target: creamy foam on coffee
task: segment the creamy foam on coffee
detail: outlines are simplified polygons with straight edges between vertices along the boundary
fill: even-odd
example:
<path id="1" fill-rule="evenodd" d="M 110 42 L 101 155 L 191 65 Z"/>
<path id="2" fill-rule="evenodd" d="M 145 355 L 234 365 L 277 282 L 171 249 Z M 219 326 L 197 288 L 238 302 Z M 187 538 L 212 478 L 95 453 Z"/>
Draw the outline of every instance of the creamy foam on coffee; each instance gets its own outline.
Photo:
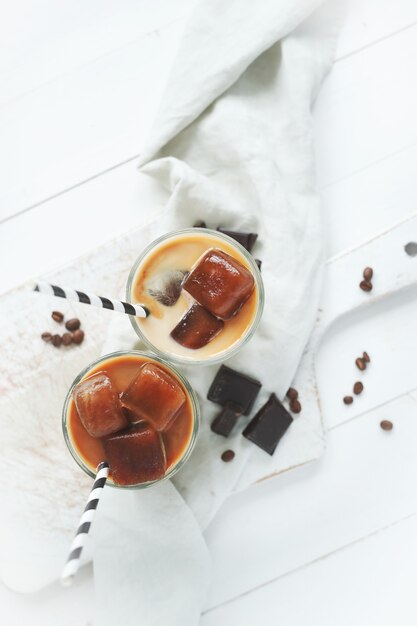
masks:
<path id="1" fill-rule="evenodd" d="M 155 246 L 142 261 L 137 270 L 132 285 L 132 301 L 146 305 L 152 313 L 145 319 L 136 319 L 141 330 L 151 343 L 164 352 L 191 360 L 202 360 L 222 353 L 227 350 L 244 336 L 249 331 L 257 311 L 259 296 L 256 284 L 252 294 L 235 316 L 226 322 L 221 332 L 205 346 L 194 350 L 180 345 L 170 336 L 171 332 L 194 302 L 193 298 L 183 289 L 174 305 L 166 306 L 151 296 L 149 292 L 158 277 L 169 271 L 174 271 L 173 275 L 189 272 L 203 254 L 212 248 L 220 249 L 236 259 L 251 271 L 251 266 L 235 245 L 213 234 L 197 232 L 176 235 Z"/>

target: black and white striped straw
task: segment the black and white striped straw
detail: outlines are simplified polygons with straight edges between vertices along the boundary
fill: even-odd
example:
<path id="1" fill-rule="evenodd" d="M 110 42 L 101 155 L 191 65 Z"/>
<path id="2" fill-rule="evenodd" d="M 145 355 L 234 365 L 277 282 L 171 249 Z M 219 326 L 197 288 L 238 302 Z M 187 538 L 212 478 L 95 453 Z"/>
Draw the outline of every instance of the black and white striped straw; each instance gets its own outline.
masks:
<path id="1" fill-rule="evenodd" d="M 82 551 L 86 542 L 88 533 L 90 529 L 99 501 L 103 489 L 106 483 L 109 471 L 109 464 L 104 461 L 97 466 L 97 474 L 88 499 L 84 511 L 82 515 L 74 538 L 70 548 L 70 552 L 68 558 L 61 575 L 61 582 L 63 586 L 70 586 L 79 568 Z"/>
<path id="2" fill-rule="evenodd" d="M 149 310 L 144 306 L 137 304 L 132 304 L 125 302 L 75 290 L 70 288 L 57 286 L 42 281 L 38 282 L 34 290 L 45 295 L 52 295 L 70 300 L 71 301 L 78 302 L 127 314 L 143 318 L 149 316 Z"/>

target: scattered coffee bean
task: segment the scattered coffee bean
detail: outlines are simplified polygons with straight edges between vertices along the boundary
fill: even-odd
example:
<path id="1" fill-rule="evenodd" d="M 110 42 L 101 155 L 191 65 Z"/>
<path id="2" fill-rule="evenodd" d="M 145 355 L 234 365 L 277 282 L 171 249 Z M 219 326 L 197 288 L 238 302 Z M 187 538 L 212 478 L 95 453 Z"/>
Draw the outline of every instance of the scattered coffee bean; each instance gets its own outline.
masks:
<path id="1" fill-rule="evenodd" d="M 373 269 L 370 267 L 366 267 L 363 271 L 363 278 L 367 281 L 371 281 L 371 280 L 373 276 Z"/>
<path id="2" fill-rule="evenodd" d="M 260 271 L 261 271 L 262 263 L 262 261 L 261 260 L 256 258 L 257 259 L 254 259 Z"/>
<path id="3" fill-rule="evenodd" d="M 354 383 L 353 390 L 353 391 L 355 395 L 358 395 L 362 393 L 364 387 L 362 382 L 358 381 Z"/>
<path id="4" fill-rule="evenodd" d="M 393 428 L 393 424 L 391 421 L 387 420 L 383 420 L 380 422 L 380 426 L 383 430 L 388 431 L 392 430 Z"/>
<path id="5" fill-rule="evenodd" d="M 360 358 L 360 357 L 355 360 L 355 363 L 358 369 L 362 371 L 366 369 L 366 362 L 364 358 Z"/>
<path id="6" fill-rule="evenodd" d="M 202 220 L 198 220 L 194 223 L 193 227 L 206 228 L 207 228 L 206 223 L 206 222 Z"/>
<path id="7" fill-rule="evenodd" d="M 62 338 L 60 335 L 56 334 L 54 335 L 53 335 L 51 339 L 52 343 L 55 347 L 60 347 L 62 343 Z"/>
<path id="8" fill-rule="evenodd" d="M 289 407 L 290 407 L 291 412 L 297 414 L 301 412 L 302 408 L 301 404 L 298 399 L 291 399 Z"/>
<path id="9" fill-rule="evenodd" d="M 64 317 L 63 313 L 59 311 L 53 311 L 51 315 L 52 319 L 57 322 L 60 323 L 63 321 Z"/>
<path id="10" fill-rule="evenodd" d="M 69 333 L 64 333 L 62 336 L 62 342 L 64 346 L 68 346 L 69 345 L 73 342 L 73 338 L 71 334 Z"/>
<path id="11" fill-rule="evenodd" d="M 298 391 L 294 388 L 290 387 L 287 392 L 286 395 L 290 400 L 294 400 L 298 399 Z"/>
<path id="12" fill-rule="evenodd" d="M 368 353 L 364 351 L 363 353 L 363 357 L 362 357 L 365 362 L 369 363 L 371 359 L 370 358 Z"/>
<path id="13" fill-rule="evenodd" d="M 373 286 L 371 282 L 367 280 L 362 280 L 359 285 L 362 290 L 366 292 L 370 292 L 372 290 Z"/>
<path id="14" fill-rule="evenodd" d="M 346 396 L 343 398 L 343 402 L 347 405 L 349 405 L 353 403 L 353 397 L 351 396 Z"/>
<path id="15" fill-rule="evenodd" d="M 71 318 L 73 319 L 68 320 L 65 324 L 66 329 L 72 332 L 77 330 L 80 328 L 81 324 L 80 320 L 76 318 Z"/>
<path id="16" fill-rule="evenodd" d="M 235 456 L 235 452 L 231 450 L 227 450 L 221 455 L 221 459 L 225 462 L 229 462 L 232 461 Z"/>
<path id="17" fill-rule="evenodd" d="M 48 332 L 43 332 L 41 336 L 42 340 L 44 340 L 46 342 L 50 342 L 52 338 L 52 334 Z"/>
<path id="18" fill-rule="evenodd" d="M 72 334 L 72 340 L 74 344 L 78 344 L 77 345 L 82 343 L 84 339 L 84 333 L 82 330 L 78 329 L 73 333 Z"/>

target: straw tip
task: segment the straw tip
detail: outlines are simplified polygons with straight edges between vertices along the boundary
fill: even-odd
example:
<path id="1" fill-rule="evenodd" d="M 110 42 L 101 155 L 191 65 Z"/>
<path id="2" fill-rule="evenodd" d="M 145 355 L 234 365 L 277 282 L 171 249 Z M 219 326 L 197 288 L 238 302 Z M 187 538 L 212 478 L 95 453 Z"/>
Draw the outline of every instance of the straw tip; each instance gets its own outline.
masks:
<path id="1" fill-rule="evenodd" d="M 99 463 L 97 467 L 97 472 L 101 470 L 102 469 L 109 468 L 109 463 L 107 461 L 103 461 Z"/>

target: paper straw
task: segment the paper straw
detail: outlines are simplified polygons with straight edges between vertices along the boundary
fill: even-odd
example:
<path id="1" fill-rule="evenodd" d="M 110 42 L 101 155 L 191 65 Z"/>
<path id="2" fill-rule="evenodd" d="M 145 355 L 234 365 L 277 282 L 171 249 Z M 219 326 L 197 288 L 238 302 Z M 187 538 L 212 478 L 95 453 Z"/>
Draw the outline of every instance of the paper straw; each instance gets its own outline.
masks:
<path id="1" fill-rule="evenodd" d="M 70 552 L 68 558 L 61 575 L 61 582 L 63 586 L 70 586 L 79 568 L 82 551 L 87 539 L 88 534 L 97 508 L 102 491 L 106 483 L 109 471 L 109 464 L 106 462 L 101 462 L 97 468 L 97 474 L 88 499 L 84 511 L 82 515 L 74 538 L 70 548 Z"/>
<path id="2" fill-rule="evenodd" d="M 137 304 L 132 304 L 121 301 L 86 293 L 69 288 L 66 288 L 44 282 L 39 282 L 36 286 L 34 290 L 46 295 L 52 295 L 73 301 L 111 310 L 143 318 L 146 318 L 149 314 L 149 310 L 144 306 Z"/>

